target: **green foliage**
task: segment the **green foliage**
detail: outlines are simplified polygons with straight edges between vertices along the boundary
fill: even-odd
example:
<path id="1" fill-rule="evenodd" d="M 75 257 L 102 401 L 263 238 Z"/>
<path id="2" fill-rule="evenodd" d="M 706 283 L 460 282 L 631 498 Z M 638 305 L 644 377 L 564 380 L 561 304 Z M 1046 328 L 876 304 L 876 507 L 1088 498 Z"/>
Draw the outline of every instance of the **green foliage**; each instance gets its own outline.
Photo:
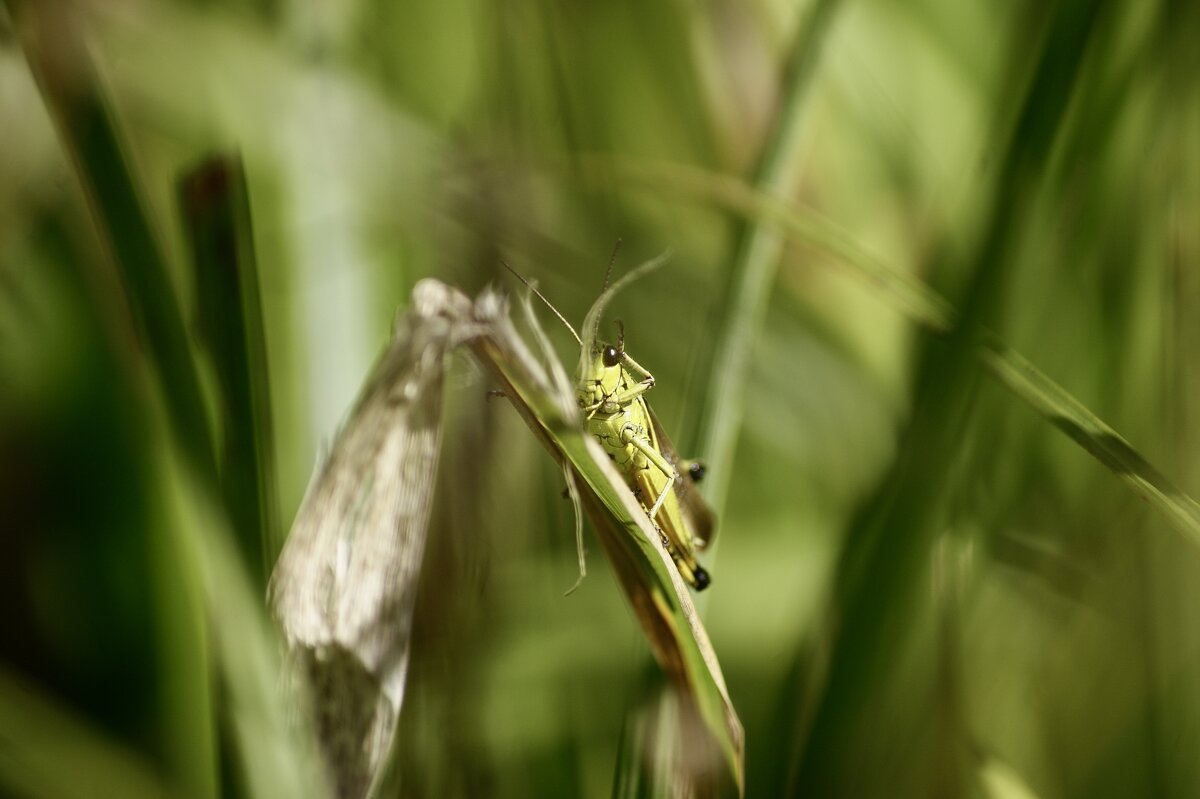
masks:
<path id="1" fill-rule="evenodd" d="M 1172 0 L 977 4 L 945 0 L 734 4 L 440 0 L 328 3 L 95 3 L 7 0 L 0 12 L 0 492 L 6 554 L 0 564 L 0 791 L 29 796 L 139 795 L 295 795 L 319 787 L 311 755 L 288 728 L 261 582 L 320 462 L 417 280 L 433 276 L 474 296 L 510 261 L 575 321 L 596 299 L 614 239 L 626 242 L 618 271 L 670 249 L 674 258 L 613 301 L 607 316 L 623 320 L 631 353 L 658 378 L 649 398 L 682 454 L 706 456 L 721 530 L 700 612 L 745 733 L 746 795 L 1108 797 L 1198 794 L 1200 552 L 1197 533 L 1200 310 L 1200 9 Z M 485 399 L 496 378 L 465 354 L 450 361 L 440 462 L 392 768 L 403 796 L 647 795 L 673 785 L 656 758 L 676 745 L 660 670 L 619 589 L 627 564 L 603 559 L 590 525 L 587 580 L 565 599 L 576 572 L 571 503 L 560 498 L 564 474 L 508 403 Z M 238 152 L 225 193 L 198 207 L 179 180 L 216 152 Z M 576 363 L 575 342 L 537 311 L 564 364 Z"/>

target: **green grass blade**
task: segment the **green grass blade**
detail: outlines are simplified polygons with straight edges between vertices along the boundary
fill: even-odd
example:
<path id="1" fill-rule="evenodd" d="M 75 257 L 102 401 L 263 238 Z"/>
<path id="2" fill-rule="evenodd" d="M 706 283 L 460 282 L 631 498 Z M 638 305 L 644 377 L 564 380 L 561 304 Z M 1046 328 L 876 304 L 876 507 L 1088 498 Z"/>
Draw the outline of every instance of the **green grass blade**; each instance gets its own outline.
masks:
<path id="1" fill-rule="evenodd" d="M 784 240 L 777 227 L 751 218 L 740 233 L 725 295 L 731 298 L 722 307 L 708 387 L 700 414 L 700 450 L 714 468 L 705 492 L 716 512 L 722 512 L 732 474 L 731 468 L 737 435 L 742 423 L 745 390 L 750 364 L 750 354 L 761 329 Z M 771 196 L 784 193 L 793 177 L 802 142 L 799 133 L 808 92 L 816 71 L 823 41 L 839 4 L 837 0 L 818 0 L 793 43 L 781 88 L 782 101 L 753 181 L 761 193 Z"/>
<path id="2" fill-rule="evenodd" d="M 245 562 L 260 587 L 265 587 L 267 570 L 277 550 L 278 512 L 274 482 L 273 437 L 267 363 L 258 274 L 245 178 L 240 157 L 221 155 L 211 157 L 184 175 L 177 189 L 186 234 L 190 245 L 196 290 L 199 329 L 214 364 L 219 384 L 223 426 L 220 469 L 221 485 Z"/>
<path id="3" fill-rule="evenodd" d="M 862 751 L 899 742 L 893 730 L 871 735 L 863 730 L 877 715 L 877 706 L 898 691 L 904 675 L 919 683 L 904 682 L 905 694 L 930 690 L 929 675 L 905 675 L 901 665 L 920 645 L 912 631 L 918 600 L 928 574 L 927 560 L 936 537 L 946 526 L 952 501 L 961 490 L 961 475 L 953 468 L 962 454 L 979 380 L 978 346 L 986 339 L 985 328 L 1003 309 L 1012 261 L 1006 245 L 1020 230 L 1019 197 L 1032 193 L 1065 111 L 1099 11 L 1095 4 L 1070 0 L 1051 10 L 1050 25 L 991 196 L 989 217 L 967 265 L 971 269 L 956 322 L 948 336 L 925 336 L 917 370 L 912 415 L 889 473 L 852 521 L 838 561 L 827 624 L 828 670 L 823 689 L 812 698 L 811 725 L 797 730 L 792 788 L 802 793 L 840 793 L 853 783 L 852 765 Z M 935 760 L 933 721 L 924 720 L 904 733 L 912 748 L 909 758 L 913 771 Z"/>
<path id="4" fill-rule="evenodd" d="M 608 180 L 656 192 L 670 192 L 688 200 L 707 203 L 760 223 L 778 228 L 788 237 L 832 256 L 836 262 L 850 268 L 909 318 L 933 330 L 946 332 L 953 324 L 954 308 L 944 297 L 911 274 L 896 268 L 861 248 L 850 233 L 812 208 L 798 206 L 786 200 L 766 194 L 737 176 L 716 173 L 702 167 L 674 162 L 633 159 L 593 154 L 580 159 L 582 177 L 598 184 Z"/>
<path id="5" fill-rule="evenodd" d="M 195 592 L 204 617 L 207 653 L 210 657 L 221 737 L 224 777 L 220 795 L 314 797 L 326 795 L 318 761 L 302 736 L 296 715 L 290 712 L 280 682 L 280 642 L 264 611 L 261 588 L 250 577 L 240 557 L 232 528 L 221 503 L 208 484 L 195 478 L 187 462 L 165 443 L 168 436 L 162 435 L 156 458 L 164 486 L 163 518 L 172 530 L 187 586 Z M 165 415 L 159 429 L 166 430 Z"/>
<path id="6" fill-rule="evenodd" d="M 121 140 L 79 27 L 81 19 L 63 4 L 8 1 L 9 10 L 20 34 L 22 45 L 45 102 L 55 120 L 62 145 L 73 162 L 96 225 L 117 269 L 139 341 L 149 354 L 166 395 L 174 427 L 189 457 L 208 474 L 213 472 L 212 440 L 197 371 L 189 346 L 186 328 L 164 255 L 138 189 L 134 171 L 122 147 Z"/>
<path id="7" fill-rule="evenodd" d="M 1115 430 L 1018 353 L 997 342 L 990 342 L 982 349 L 982 359 L 993 376 L 1073 441 L 1094 457 L 1194 543 L 1200 544 L 1200 504 L 1174 484 Z"/>

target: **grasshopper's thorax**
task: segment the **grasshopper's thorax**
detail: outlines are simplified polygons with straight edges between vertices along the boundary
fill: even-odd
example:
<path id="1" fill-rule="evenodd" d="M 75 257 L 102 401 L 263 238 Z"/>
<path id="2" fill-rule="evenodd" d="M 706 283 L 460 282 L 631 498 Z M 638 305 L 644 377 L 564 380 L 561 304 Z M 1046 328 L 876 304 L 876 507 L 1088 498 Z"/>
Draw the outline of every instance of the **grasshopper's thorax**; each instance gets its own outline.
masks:
<path id="1" fill-rule="evenodd" d="M 621 470 L 628 473 L 632 470 L 646 467 L 646 459 L 626 438 L 630 435 L 642 438 L 646 436 L 649 423 L 644 401 L 640 395 L 629 396 L 635 381 L 622 363 L 620 350 L 601 342 L 593 349 L 593 354 L 577 384 L 577 396 L 580 407 L 586 418 L 587 431 L 599 441 Z"/>

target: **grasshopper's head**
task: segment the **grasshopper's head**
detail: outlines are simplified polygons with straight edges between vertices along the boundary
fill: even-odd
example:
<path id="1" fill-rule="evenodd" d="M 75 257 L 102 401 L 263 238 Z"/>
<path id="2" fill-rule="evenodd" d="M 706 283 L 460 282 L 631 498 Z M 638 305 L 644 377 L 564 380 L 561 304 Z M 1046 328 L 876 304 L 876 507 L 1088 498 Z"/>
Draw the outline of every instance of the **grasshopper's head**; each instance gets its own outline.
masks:
<path id="1" fill-rule="evenodd" d="M 617 345 L 596 341 L 592 349 L 592 357 L 585 362 L 583 373 L 579 376 L 578 387 L 578 396 L 581 407 L 591 408 L 606 401 L 615 394 L 622 384 L 623 376 L 622 362 L 624 358 L 623 341 L 619 341 Z"/>

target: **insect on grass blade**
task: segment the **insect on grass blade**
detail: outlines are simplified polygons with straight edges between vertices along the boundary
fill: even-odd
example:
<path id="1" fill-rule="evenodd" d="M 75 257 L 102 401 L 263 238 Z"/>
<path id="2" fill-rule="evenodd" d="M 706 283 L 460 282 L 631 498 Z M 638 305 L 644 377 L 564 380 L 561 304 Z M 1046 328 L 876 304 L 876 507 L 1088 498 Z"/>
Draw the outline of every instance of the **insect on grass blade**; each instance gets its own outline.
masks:
<path id="1" fill-rule="evenodd" d="M 506 302 L 494 291 L 485 291 L 476 304 L 476 319 L 489 325 L 485 334 L 472 341 L 471 348 L 491 372 L 507 398 L 556 461 L 572 470 L 580 498 L 657 662 L 676 687 L 685 713 L 674 720 L 706 738 L 707 744 L 688 748 L 699 759 L 691 764 L 697 781 L 713 787 L 718 794 L 743 794 L 744 738 L 741 724 L 729 698 L 720 666 L 677 564 L 662 543 L 662 533 L 651 520 L 646 507 L 600 442 L 585 427 L 578 403 L 563 403 L 560 381 L 552 378 L 517 334 L 507 316 Z M 633 278 L 626 277 L 601 296 L 605 299 Z"/>

